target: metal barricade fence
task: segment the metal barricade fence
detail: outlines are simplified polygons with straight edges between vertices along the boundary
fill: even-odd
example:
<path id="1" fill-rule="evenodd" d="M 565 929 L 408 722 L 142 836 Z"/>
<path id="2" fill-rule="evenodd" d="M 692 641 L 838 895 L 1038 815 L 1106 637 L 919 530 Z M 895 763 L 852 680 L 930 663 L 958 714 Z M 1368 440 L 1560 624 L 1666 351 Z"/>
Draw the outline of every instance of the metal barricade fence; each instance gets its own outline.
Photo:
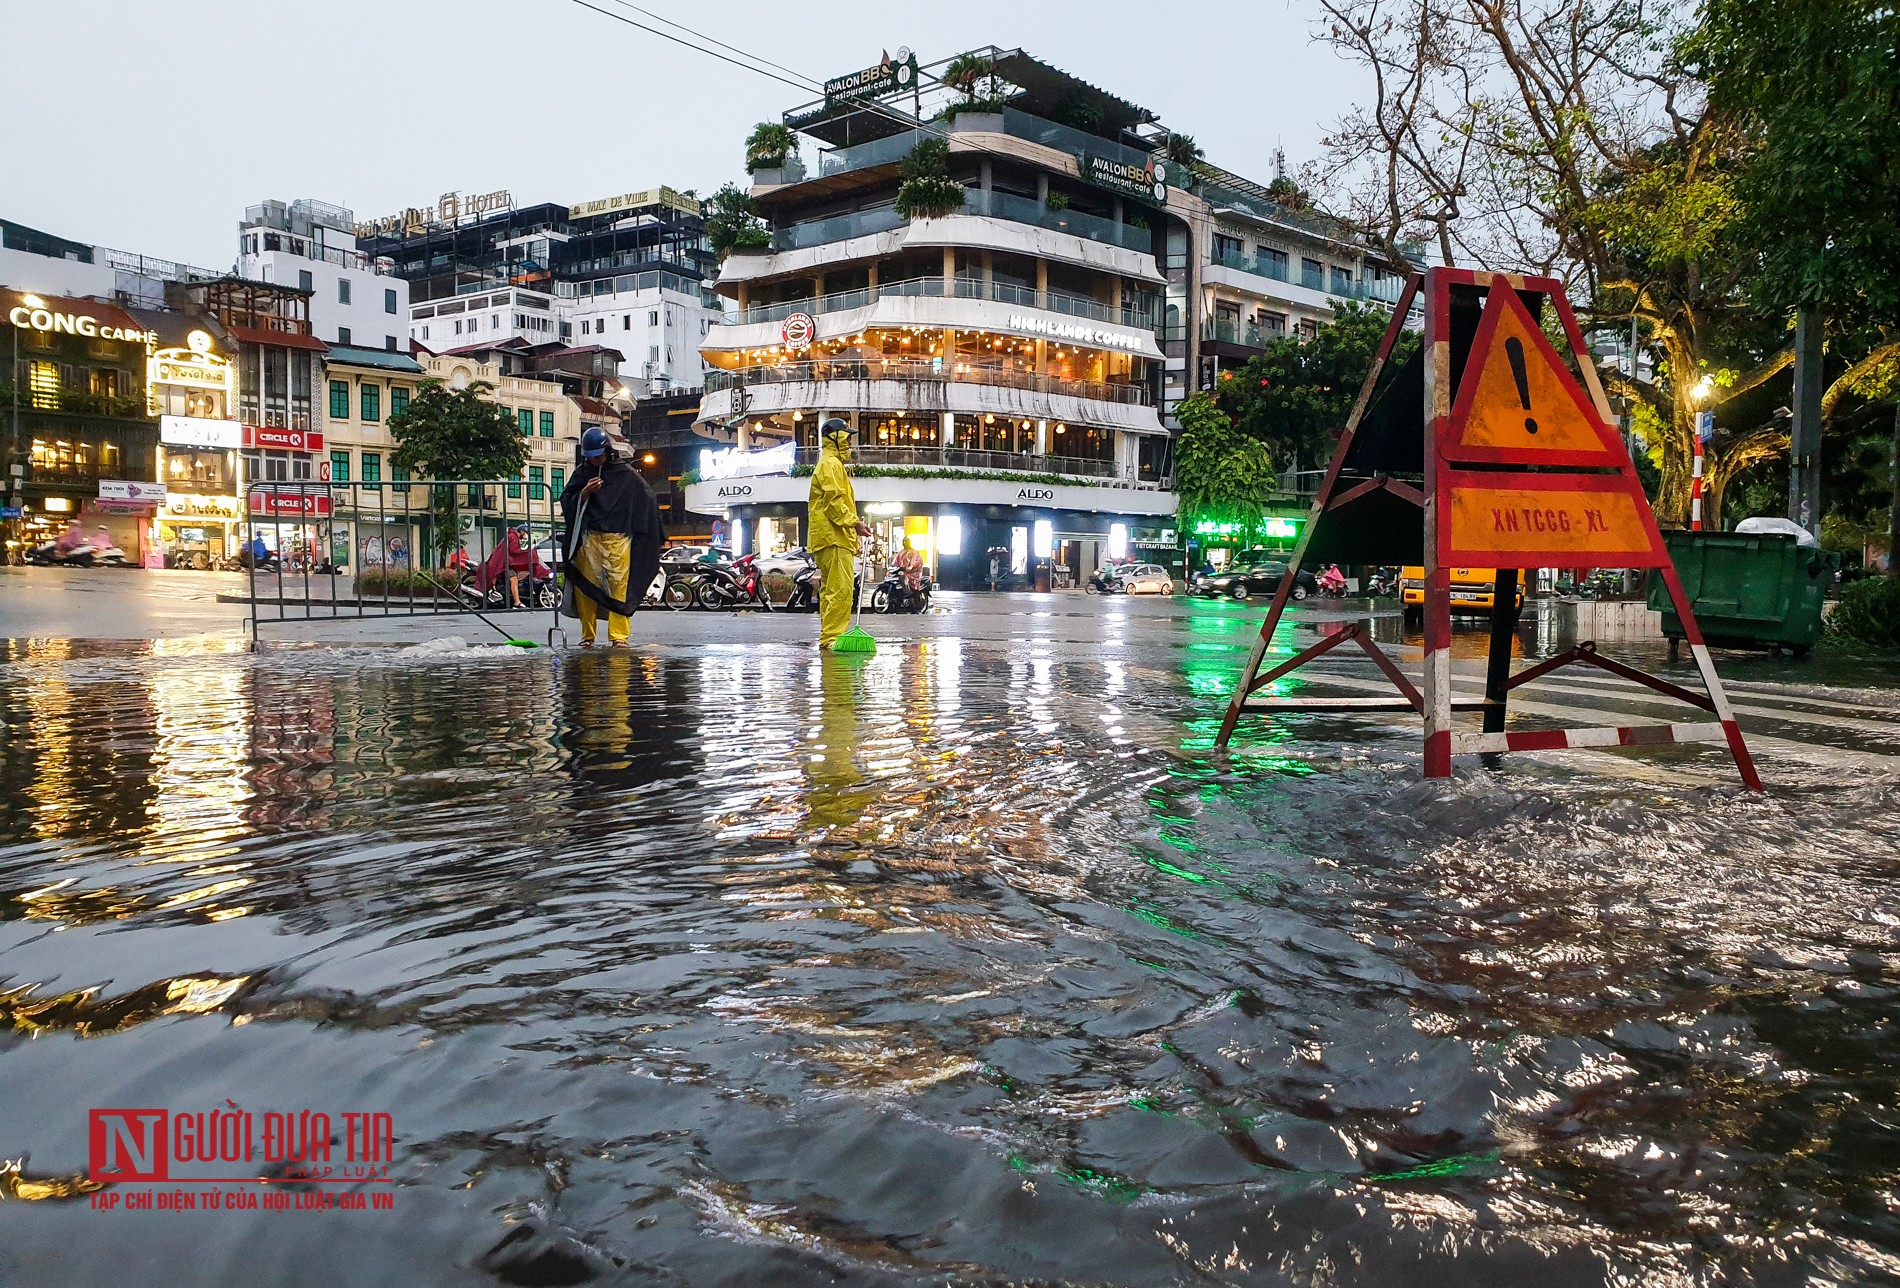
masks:
<path id="1" fill-rule="evenodd" d="M 479 480 L 388 482 L 256 482 L 247 488 L 240 557 L 247 569 L 251 648 L 259 648 L 264 630 L 303 622 L 432 617 L 494 617 L 496 627 L 531 613 L 545 614 L 549 644 L 559 630 L 560 576 L 566 541 L 557 493 L 547 483 Z M 484 587 L 478 570 L 516 528 L 524 530 L 525 543 L 554 576 L 542 582 L 528 571 L 512 589 L 508 572 Z"/>

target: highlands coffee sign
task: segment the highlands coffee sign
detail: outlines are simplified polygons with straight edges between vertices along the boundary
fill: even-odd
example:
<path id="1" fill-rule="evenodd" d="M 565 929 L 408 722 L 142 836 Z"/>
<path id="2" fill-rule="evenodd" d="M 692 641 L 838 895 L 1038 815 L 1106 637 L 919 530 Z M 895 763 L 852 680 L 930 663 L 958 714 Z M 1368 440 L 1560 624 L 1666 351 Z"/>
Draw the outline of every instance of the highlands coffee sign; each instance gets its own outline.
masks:
<path id="1" fill-rule="evenodd" d="M 358 238 L 405 235 L 441 227 L 449 227 L 499 211 L 513 210 L 510 190 L 496 190 L 488 193 L 464 195 L 454 191 L 442 194 L 434 206 L 405 209 L 401 213 L 355 224 L 354 231 Z"/>

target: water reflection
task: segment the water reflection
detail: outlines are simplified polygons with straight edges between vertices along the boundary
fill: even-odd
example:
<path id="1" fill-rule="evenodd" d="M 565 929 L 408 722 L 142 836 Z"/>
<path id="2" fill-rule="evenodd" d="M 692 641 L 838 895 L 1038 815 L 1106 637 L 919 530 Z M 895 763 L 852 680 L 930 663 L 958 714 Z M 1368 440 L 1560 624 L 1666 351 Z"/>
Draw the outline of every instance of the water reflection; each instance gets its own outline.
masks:
<path id="1" fill-rule="evenodd" d="M 1052 636 L 994 649 L 944 636 L 852 658 L 778 646 L 436 658 L 320 651 L 258 659 L 15 649 L 0 697 L 0 1080 L 0 1160 L 32 1154 L 40 1171 L 0 1168 L 0 1198 L 52 1194 L 83 1168 L 86 1104 L 292 1103 L 393 1112 L 403 1144 L 401 1221 L 351 1225 L 171 1216 L 197 1283 L 375 1272 L 385 1282 L 465 1282 L 469 1266 L 519 1279 L 540 1256 L 578 1276 L 646 1282 L 1439 1282 L 1488 1273 L 1561 1285 L 1801 1278 L 1868 1283 L 1900 1271 L 1893 1193 L 1900 1007 L 1890 889 L 1900 863 L 1900 799 L 1890 785 L 1798 782 L 1774 795 L 1622 787 L 1536 766 L 1421 785 L 1412 760 L 1323 761 L 1302 730 L 1276 725 L 1231 760 L 1204 756 L 1256 620 L 1231 613 L 1219 630 L 1186 618 L 1176 648 L 1066 649 Z M 155 1250 L 139 1225 L 93 1221 L 86 1238 L 21 1204 L 0 1267 L 102 1279 Z M 1312 641 L 1289 626 L 1275 657 Z"/>

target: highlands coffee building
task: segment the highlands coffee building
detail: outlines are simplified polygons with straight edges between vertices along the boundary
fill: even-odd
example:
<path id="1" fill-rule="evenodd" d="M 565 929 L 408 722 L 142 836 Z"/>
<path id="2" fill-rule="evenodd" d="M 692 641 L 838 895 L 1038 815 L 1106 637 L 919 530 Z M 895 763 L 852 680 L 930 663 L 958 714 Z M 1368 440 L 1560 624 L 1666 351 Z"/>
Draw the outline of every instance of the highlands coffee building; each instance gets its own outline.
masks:
<path id="1" fill-rule="evenodd" d="M 1263 189 L 1213 166 L 1168 161 L 1154 114 L 1019 51 L 975 50 L 997 92 L 980 99 L 942 84 L 939 66 L 910 76 L 855 74 L 828 83 L 826 98 L 785 115 L 810 156 L 755 175 L 752 195 L 769 226 L 769 247 L 727 255 L 715 287 L 733 303 L 700 349 L 709 369 L 697 429 L 730 446 L 705 452 L 686 499 L 690 510 L 723 515 L 734 547 L 765 552 L 803 544 L 807 476 L 818 455 L 818 425 L 836 415 L 856 428 L 855 492 L 885 558 L 909 538 L 947 588 L 1075 583 L 1109 557 L 1180 561 L 1172 478 L 1173 406 L 1278 335 L 1305 332 L 1331 316 L 1336 300 L 1394 296 L 1401 277 L 1332 222 L 1280 208 Z M 936 213 L 899 200 L 901 165 L 923 141 L 948 146 Z"/>

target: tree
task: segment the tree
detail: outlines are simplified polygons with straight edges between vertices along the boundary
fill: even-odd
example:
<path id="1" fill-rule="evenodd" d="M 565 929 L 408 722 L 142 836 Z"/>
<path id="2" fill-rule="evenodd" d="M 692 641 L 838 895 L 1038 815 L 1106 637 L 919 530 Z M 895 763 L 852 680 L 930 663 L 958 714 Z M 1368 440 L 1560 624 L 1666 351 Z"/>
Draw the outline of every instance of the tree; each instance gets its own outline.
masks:
<path id="1" fill-rule="evenodd" d="M 905 219 L 941 217 L 961 209 L 966 201 L 963 186 L 948 175 L 949 146 L 947 139 L 927 138 L 918 142 L 900 163 L 901 180 L 894 203 L 896 214 Z"/>
<path id="2" fill-rule="evenodd" d="M 1638 327 L 1658 379 L 1614 378 L 1619 394 L 1645 407 L 1661 450 L 1656 509 L 1664 524 L 1687 520 L 1695 415 L 1705 407 L 1692 394 L 1704 374 L 1721 371 L 1715 402 L 1745 394 L 1788 366 L 1780 335 L 1766 352 L 1730 342 L 1750 335 L 1751 309 L 1742 285 L 1752 261 L 1735 236 L 1741 205 L 1734 183 L 1751 145 L 1730 115 L 1711 102 L 1681 56 L 1687 32 L 1670 0 L 1321 0 L 1329 19 L 1320 36 L 1374 73 L 1374 102 L 1343 119 L 1329 138 L 1322 182 L 1329 200 L 1395 256 L 1411 238 L 1432 240 L 1442 261 L 1559 277 L 1577 302 L 1587 330 Z"/>
<path id="3" fill-rule="evenodd" d="M 529 453 L 513 419 L 505 410 L 483 398 L 493 387 L 485 382 L 474 382 L 465 388 L 451 390 L 435 379 L 425 379 L 407 406 L 390 417 L 386 425 L 397 446 L 391 456 L 392 466 L 419 478 L 486 481 L 518 479 Z M 440 562 L 460 544 L 454 487 L 438 486 L 433 489 L 434 543 Z"/>
<path id="4" fill-rule="evenodd" d="M 788 159 L 795 162 L 797 143 L 794 133 L 783 124 L 774 122 L 759 122 L 745 142 L 745 168 L 749 174 L 762 169 L 781 169 L 787 167 Z"/>
<path id="5" fill-rule="evenodd" d="M 1703 26 L 1690 49 L 1711 86 L 1711 98 L 1738 117 L 1757 148 L 1738 185 L 1746 210 L 1742 224 L 1760 260 L 1753 288 L 1765 302 L 1784 310 L 1806 307 L 1820 311 L 1838 332 L 1872 328 L 1881 334 L 1849 369 L 1850 391 L 1867 400 L 1900 350 L 1900 224 L 1894 217 L 1895 194 L 1900 192 L 1900 76 L 1894 56 L 1900 45 L 1900 12 L 1881 0 L 1708 0 Z M 1895 401 L 1885 494 L 1890 552 L 1900 552 L 1900 400 Z M 1824 398 L 1824 421 L 1831 426 L 1840 397 L 1832 387 Z M 1889 576 L 1900 577 L 1900 560 L 1889 554 Z M 1896 393 L 1889 379 L 1874 399 Z"/>
<path id="6" fill-rule="evenodd" d="M 1332 322 L 1320 325 L 1310 341 L 1289 335 L 1275 340 L 1265 351 L 1222 377 L 1217 392 L 1218 407 L 1229 415 L 1240 432 L 1264 444 L 1278 468 L 1288 470 L 1297 459 L 1317 464 L 1328 458 L 1338 433 L 1342 430 L 1390 321 L 1390 311 L 1372 303 L 1340 303 Z M 1417 332 L 1404 331 L 1396 342 L 1391 362 L 1407 361 L 1419 344 Z"/>
<path id="7" fill-rule="evenodd" d="M 1189 533 L 1201 522 L 1231 523 L 1244 528 L 1259 526 L 1276 481 L 1264 444 L 1238 431 L 1210 394 L 1202 390 L 1181 401 L 1176 412 L 1182 429 L 1176 441 L 1174 483 L 1179 509 L 1179 525 Z"/>
<path id="8" fill-rule="evenodd" d="M 757 205 L 749 194 L 733 183 L 727 183 L 717 190 L 704 204 L 704 222 L 709 244 L 721 260 L 734 250 L 766 249 L 771 243 L 771 235 L 758 213 Z"/>

